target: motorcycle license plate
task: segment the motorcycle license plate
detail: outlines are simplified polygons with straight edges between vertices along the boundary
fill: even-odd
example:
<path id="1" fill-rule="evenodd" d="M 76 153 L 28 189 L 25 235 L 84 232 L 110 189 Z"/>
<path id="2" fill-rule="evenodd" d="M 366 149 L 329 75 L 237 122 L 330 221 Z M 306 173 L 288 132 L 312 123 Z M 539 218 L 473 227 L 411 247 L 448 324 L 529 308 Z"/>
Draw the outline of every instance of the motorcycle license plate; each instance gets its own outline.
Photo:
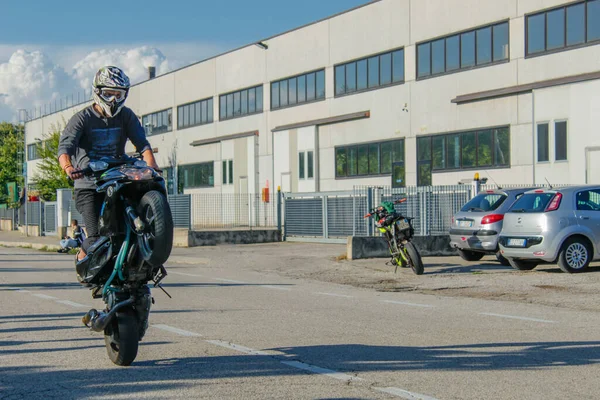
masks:
<path id="1" fill-rule="evenodd" d="M 399 230 L 403 230 L 408 229 L 410 228 L 410 224 L 409 224 L 408 220 L 404 219 L 403 220 L 399 220 L 397 223 L 398 227 Z"/>

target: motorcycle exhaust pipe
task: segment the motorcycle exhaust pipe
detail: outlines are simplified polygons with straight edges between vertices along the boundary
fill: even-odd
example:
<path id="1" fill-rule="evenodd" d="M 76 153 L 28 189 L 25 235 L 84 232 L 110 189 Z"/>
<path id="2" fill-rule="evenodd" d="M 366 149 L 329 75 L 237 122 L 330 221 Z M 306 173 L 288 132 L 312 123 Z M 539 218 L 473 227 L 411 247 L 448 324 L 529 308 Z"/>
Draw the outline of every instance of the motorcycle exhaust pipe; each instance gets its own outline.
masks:
<path id="1" fill-rule="evenodd" d="M 98 312 L 96 309 L 92 309 L 86 313 L 82 319 L 82 322 L 89 328 L 94 331 L 99 332 L 103 332 L 108 325 L 112 321 L 119 309 L 130 305 L 134 303 L 134 299 L 130 298 L 115 305 L 109 313 L 102 312 Z"/>

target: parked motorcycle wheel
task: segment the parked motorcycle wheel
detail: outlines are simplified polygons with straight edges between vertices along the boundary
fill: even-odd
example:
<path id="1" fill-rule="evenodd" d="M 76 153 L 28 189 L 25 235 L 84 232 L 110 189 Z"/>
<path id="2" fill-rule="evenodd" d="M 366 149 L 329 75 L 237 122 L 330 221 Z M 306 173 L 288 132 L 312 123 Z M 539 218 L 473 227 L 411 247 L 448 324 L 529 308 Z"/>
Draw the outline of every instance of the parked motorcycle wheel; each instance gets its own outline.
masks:
<path id="1" fill-rule="evenodd" d="M 407 242 L 404 246 L 405 256 L 407 257 L 409 265 L 415 274 L 420 275 L 424 274 L 424 266 L 422 262 L 421 256 L 416 248 L 411 242 Z"/>
<path id="2" fill-rule="evenodd" d="M 126 308 L 116 314 L 115 318 L 108 327 L 104 331 L 105 344 L 107 349 L 108 356 L 113 363 L 120 366 L 130 366 L 137 356 L 139 339 L 137 320 L 134 310 L 130 308 Z"/>
<path id="3" fill-rule="evenodd" d="M 141 199 L 138 209 L 139 214 L 141 218 L 146 225 L 146 230 L 143 235 L 138 236 L 138 242 L 142 256 L 147 263 L 154 267 L 157 267 L 165 263 L 169 257 L 172 249 L 173 237 L 173 223 L 171 211 L 169 205 L 165 196 L 157 191 L 149 191 Z"/>

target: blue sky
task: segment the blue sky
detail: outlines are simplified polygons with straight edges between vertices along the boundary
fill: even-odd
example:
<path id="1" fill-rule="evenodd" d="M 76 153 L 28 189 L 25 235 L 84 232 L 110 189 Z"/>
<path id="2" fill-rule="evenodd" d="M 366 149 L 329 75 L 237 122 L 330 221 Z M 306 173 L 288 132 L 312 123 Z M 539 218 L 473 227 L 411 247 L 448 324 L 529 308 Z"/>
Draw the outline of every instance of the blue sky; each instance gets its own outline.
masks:
<path id="1" fill-rule="evenodd" d="M 236 0 L 142 0 L 93 1 L 77 0 L 2 0 L 2 23 L 0 27 L 0 120 L 14 120 L 17 110 L 38 108 L 62 98 L 89 88 L 94 72 L 102 65 L 116 64 L 126 70 L 133 82 L 145 79 L 147 66 L 155 65 L 159 75 L 228 50 L 266 38 L 369 2 L 369 0 L 256 0 L 252 1 Z"/>
<path id="2" fill-rule="evenodd" d="M 197 0 L 144 0 L 98 1 L 64 0 L 55 1 L 29 0 L 15 1 L 4 1 L 2 6 L 3 22 L 0 26 L 0 40 L 4 43 L 16 44 L 27 43 L 72 45 L 79 44 L 141 43 L 188 42 L 192 41 L 221 43 L 234 46 L 275 34 L 368 2 L 368 0 L 256 0 L 252 1 L 236 0 L 217 1 Z"/>

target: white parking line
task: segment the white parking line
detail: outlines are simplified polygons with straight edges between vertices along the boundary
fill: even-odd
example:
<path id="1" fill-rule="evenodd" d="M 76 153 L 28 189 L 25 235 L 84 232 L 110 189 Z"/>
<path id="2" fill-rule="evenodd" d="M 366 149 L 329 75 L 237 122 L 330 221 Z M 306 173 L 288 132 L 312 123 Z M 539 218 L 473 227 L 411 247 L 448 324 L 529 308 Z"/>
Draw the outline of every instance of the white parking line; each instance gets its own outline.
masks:
<path id="1" fill-rule="evenodd" d="M 428 396 L 420 394 L 407 391 L 399 388 L 393 387 L 380 388 L 378 387 L 373 387 L 373 389 L 382 392 L 398 396 L 405 399 L 410 400 L 436 400 L 435 398 Z"/>
<path id="2" fill-rule="evenodd" d="M 198 337 L 203 336 L 194 332 L 184 330 L 166 325 L 160 324 L 155 324 L 157 325 L 152 325 L 152 327 L 166 331 L 178 334 L 178 335 L 190 337 Z"/>
<path id="3" fill-rule="evenodd" d="M 431 305 L 414 303 L 397 301 L 389 300 L 384 300 L 381 302 L 387 303 L 403 305 L 418 307 L 429 308 L 433 308 L 436 306 Z"/>
<path id="4" fill-rule="evenodd" d="M 285 287 L 281 287 L 270 285 L 260 285 L 261 287 L 278 290 L 286 291 L 290 291 L 293 289 Z"/>
<path id="5" fill-rule="evenodd" d="M 230 283 L 242 284 L 246 284 L 246 282 L 242 281 L 229 279 L 221 278 L 210 278 L 217 281 L 218 281 Z"/>
<path id="6" fill-rule="evenodd" d="M 478 313 L 481 315 L 491 316 L 503 318 L 522 320 L 537 322 L 546 323 L 557 323 L 557 321 L 539 319 L 526 317 L 517 316 L 500 314 L 490 313 Z"/>
<path id="7" fill-rule="evenodd" d="M 325 375 L 335 379 L 346 381 L 362 381 L 362 379 L 354 376 L 349 375 L 332 370 L 300 362 L 296 361 L 279 361 L 283 364 L 296 368 L 322 375 Z"/>
<path id="8" fill-rule="evenodd" d="M 168 274 L 180 275 L 184 276 L 193 277 L 204 277 L 201 275 L 178 272 L 169 271 Z"/>
<path id="9" fill-rule="evenodd" d="M 48 299 L 53 300 L 58 299 L 55 297 L 43 294 L 35 293 L 37 294 L 33 294 L 33 296 L 44 299 Z"/>
<path id="10" fill-rule="evenodd" d="M 222 347 L 230 349 L 241 352 L 246 354 L 257 355 L 263 355 L 269 356 L 273 355 L 263 351 L 257 350 L 252 349 L 247 347 L 219 340 L 206 340 L 206 342 Z"/>
<path id="11" fill-rule="evenodd" d="M 56 300 L 56 302 L 62 304 L 67 305 L 78 308 L 89 308 L 90 306 L 74 302 L 67 300 Z"/>
<path id="12" fill-rule="evenodd" d="M 316 292 L 315 294 L 330 296 L 337 297 L 349 298 L 353 298 L 354 296 L 339 294 L 334 293 L 320 292 Z"/>

